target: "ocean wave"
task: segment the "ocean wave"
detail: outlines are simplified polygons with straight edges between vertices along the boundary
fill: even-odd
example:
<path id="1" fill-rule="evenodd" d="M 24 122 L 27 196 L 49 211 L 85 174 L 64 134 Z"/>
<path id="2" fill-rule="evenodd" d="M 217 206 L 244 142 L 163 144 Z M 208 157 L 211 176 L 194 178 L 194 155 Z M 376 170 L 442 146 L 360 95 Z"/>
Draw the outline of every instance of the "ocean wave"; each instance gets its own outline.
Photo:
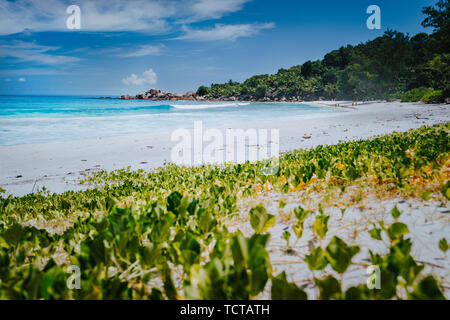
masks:
<path id="1" fill-rule="evenodd" d="M 186 104 L 182 105 L 176 104 L 172 104 L 171 107 L 178 109 L 192 110 L 193 109 L 202 109 L 217 108 L 236 107 L 249 105 L 251 103 L 224 103 L 220 104 Z"/>
<path id="2" fill-rule="evenodd" d="M 173 116 L 178 114 L 169 111 L 198 110 L 216 108 L 236 108 L 240 106 L 245 106 L 251 104 L 244 102 L 234 102 L 230 103 L 210 104 L 167 104 L 139 106 L 109 106 L 97 109 L 79 108 L 49 108 L 22 110 L 14 110 L 10 113 L 0 112 L 0 121 L 11 122 L 23 120 L 26 121 L 41 121 L 56 120 L 60 121 L 69 119 L 76 120 L 89 120 L 94 119 L 103 120 L 120 117 L 123 118 L 129 117 L 130 118 L 167 114 L 169 113 Z M 187 115 L 183 111 L 182 114 Z"/>

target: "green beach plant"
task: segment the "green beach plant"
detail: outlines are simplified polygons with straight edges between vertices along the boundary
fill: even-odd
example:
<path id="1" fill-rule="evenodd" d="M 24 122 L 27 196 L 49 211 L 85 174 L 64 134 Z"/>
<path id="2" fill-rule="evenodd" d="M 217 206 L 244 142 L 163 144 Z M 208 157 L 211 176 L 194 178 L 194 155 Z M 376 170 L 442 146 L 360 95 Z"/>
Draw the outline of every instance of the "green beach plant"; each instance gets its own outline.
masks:
<path id="1" fill-rule="evenodd" d="M 362 180 L 377 186 L 388 185 L 400 194 L 421 197 L 425 189 L 431 192 L 430 197 L 445 204 L 448 200 L 448 169 L 450 149 L 449 137 L 450 123 L 374 138 L 288 152 L 279 158 L 279 171 L 274 175 L 263 175 L 260 162 L 211 166 L 186 167 L 169 164 L 150 172 L 126 169 L 109 172 L 101 171 L 92 174 L 83 182 L 91 186 L 86 190 L 52 194 L 41 191 L 21 197 L 5 196 L 0 199 L 0 299 L 11 299 L 254 299 L 269 289 L 273 298 L 306 298 L 303 290 L 280 273 L 274 277 L 267 245 L 278 219 L 262 205 L 253 206 L 246 216 L 254 233 L 245 236 L 239 231 L 229 232 L 229 222 L 242 217 L 239 201 L 255 197 L 268 185 L 285 195 L 310 187 L 342 188 Z M 363 254 L 358 244 L 350 245 L 337 236 L 327 237 L 329 215 L 325 215 L 324 203 L 318 207 L 319 214 L 311 218 L 313 232 L 320 240 L 320 246 L 313 247 L 303 262 L 312 270 L 325 274 L 314 279 L 321 298 L 342 299 L 443 298 L 440 285 L 432 276 L 423 274 L 423 266 L 412 257 L 408 225 L 398 221 L 402 214 L 396 205 L 391 213 L 396 222 L 389 225 L 382 221 L 373 224 L 368 234 L 376 240 L 388 239 L 389 251 L 385 256 L 370 252 L 370 262 L 381 269 L 381 290 L 369 290 L 364 283 L 342 292 L 341 278 L 331 279 L 332 271 L 345 277 L 356 255 Z M 305 228 L 311 227 L 305 222 L 313 213 L 299 205 L 293 211 L 295 218 L 292 228 L 298 239 L 303 240 Z M 69 289 L 66 283 L 73 267 L 79 267 L 79 274 L 73 274 L 74 284 L 79 280 L 80 290 Z M 444 239 L 438 243 L 442 251 L 448 247 Z"/>

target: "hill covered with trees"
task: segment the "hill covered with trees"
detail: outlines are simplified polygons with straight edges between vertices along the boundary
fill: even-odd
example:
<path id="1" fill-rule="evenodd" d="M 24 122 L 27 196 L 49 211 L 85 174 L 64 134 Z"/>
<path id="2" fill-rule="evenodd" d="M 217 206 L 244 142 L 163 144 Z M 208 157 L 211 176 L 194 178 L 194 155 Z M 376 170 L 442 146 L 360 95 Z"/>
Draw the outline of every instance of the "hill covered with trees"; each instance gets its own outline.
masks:
<path id="1" fill-rule="evenodd" d="M 265 74 L 253 76 L 241 83 L 232 81 L 222 84 L 198 87 L 197 95 L 217 99 L 262 100 L 275 101 L 298 100 L 339 99 L 349 100 L 400 99 L 407 101 L 444 102 L 449 99 L 450 57 L 450 28 L 449 24 L 450 10 L 449 0 L 439 0 L 435 6 L 425 7 L 422 12 L 427 16 L 422 25 L 433 29 L 432 34 L 420 33 L 413 36 L 389 29 L 382 36 L 356 46 L 348 45 L 327 53 L 322 60 L 311 61 L 286 69 L 281 69 L 274 75 Z"/>

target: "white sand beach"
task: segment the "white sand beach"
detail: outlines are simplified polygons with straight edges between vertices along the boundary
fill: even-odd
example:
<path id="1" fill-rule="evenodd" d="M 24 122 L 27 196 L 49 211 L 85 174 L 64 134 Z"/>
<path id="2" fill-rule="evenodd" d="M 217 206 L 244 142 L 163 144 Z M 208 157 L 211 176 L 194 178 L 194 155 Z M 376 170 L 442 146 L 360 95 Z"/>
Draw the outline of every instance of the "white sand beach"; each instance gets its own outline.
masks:
<path id="1" fill-rule="evenodd" d="M 176 143 L 171 140 L 171 132 L 160 132 L 156 134 L 143 134 L 97 139 L 63 142 L 56 142 L 10 146 L 0 146 L 0 186 L 7 191 L 5 195 L 11 194 L 21 196 L 45 187 L 51 192 L 61 192 L 86 188 L 76 182 L 89 172 L 99 170 L 111 170 L 125 168 L 150 170 L 170 161 L 171 149 Z M 288 120 L 260 123 L 248 122 L 244 129 L 253 128 L 280 129 L 280 152 L 285 152 L 292 149 L 309 148 L 319 145 L 334 144 L 342 140 L 351 140 L 368 138 L 377 135 L 387 134 L 396 131 L 404 131 L 424 125 L 431 125 L 450 121 L 450 105 L 441 104 L 437 105 L 418 103 L 381 102 L 362 104 L 352 107 L 351 103 L 321 101 L 307 104 L 330 105 L 340 104 L 339 108 L 342 112 L 295 118 Z M 224 123 L 223 128 L 239 128 L 230 123 Z"/>
<path id="2" fill-rule="evenodd" d="M 93 171 L 126 168 L 151 170 L 170 160 L 171 148 L 176 144 L 170 140 L 172 132 L 162 132 L 156 134 L 146 134 L 100 139 L 0 147 L 1 170 L 0 175 L 0 186 L 7 190 L 6 194 L 23 195 L 44 187 L 54 193 L 87 188 L 77 183 L 78 179 Z M 324 211 L 331 217 L 325 243 L 336 234 L 349 244 L 358 244 L 362 250 L 354 259 L 354 263 L 341 281 L 344 289 L 356 284 L 364 284 L 367 279 L 366 268 L 370 265 L 368 250 L 383 254 L 387 253 L 389 240 L 378 241 L 371 238 L 368 232 L 374 222 L 381 221 L 392 222 L 390 211 L 395 205 L 403 212 L 400 220 L 408 225 L 414 242 L 412 254 L 417 261 L 425 266 L 425 273 L 434 275 L 441 283 L 444 295 L 449 299 L 450 292 L 448 256 L 439 250 L 438 241 L 450 233 L 449 207 L 438 201 L 426 201 L 420 198 L 384 198 L 368 190 L 371 195 L 356 205 L 346 206 L 345 216 L 341 212 L 339 206 L 341 199 Z M 353 106 L 340 102 L 341 112 L 266 123 L 248 123 L 246 128 L 280 129 L 280 152 L 302 148 L 309 148 L 319 145 L 334 144 L 342 140 L 357 140 L 423 126 L 450 122 L 450 105 L 431 105 L 419 103 L 378 102 Z M 304 262 L 305 255 L 320 244 L 312 234 L 312 225 L 318 203 L 323 198 L 318 194 L 291 193 L 287 195 L 271 191 L 256 197 L 245 199 L 239 204 L 241 215 L 226 222 L 230 231 L 239 229 L 249 236 L 253 231 L 248 221 L 248 209 L 260 203 L 277 218 L 276 226 L 270 230 L 270 240 L 267 247 L 275 274 L 286 270 L 287 277 L 305 290 L 312 299 L 318 298 L 312 278 L 334 273 L 329 266 L 323 271 L 312 273 Z M 287 230 L 291 230 L 295 221 L 292 217 L 292 210 L 300 205 L 312 209 L 312 213 L 305 223 L 305 233 L 300 240 L 291 235 L 291 252 L 286 251 L 286 243 L 282 235 Z M 268 286 L 259 298 L 270 298 L 270 291 Z M 314 102 L 318 104 L 332 105 L 337 102 Z M 352 191 L 350 187 L 345 195 L 352 198 Z M 280 200 L 287 204 L 282 210 L 279 206 Z M 225 123 L 222 129 L 234 126 Z"/>

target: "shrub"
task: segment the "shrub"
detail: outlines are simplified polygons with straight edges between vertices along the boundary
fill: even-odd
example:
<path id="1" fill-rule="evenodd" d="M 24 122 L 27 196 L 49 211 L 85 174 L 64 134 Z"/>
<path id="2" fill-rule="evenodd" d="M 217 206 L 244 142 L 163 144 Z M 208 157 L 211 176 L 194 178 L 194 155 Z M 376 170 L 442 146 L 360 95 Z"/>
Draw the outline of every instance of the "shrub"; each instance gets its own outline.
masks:
<path id="1" fill-rule="evenodd" d="M 391 93 L 389 97 L 390 100 L 403 100 L 404 96 L 404 94 L 399 92 L 394 92 L 396 93 Z"/>
<path id="2" fill-rule="evenodd" d="M 442 90 L 435 90 L 424 95 L 421 100 L 426 103 L 440 103 L 444 102 L 444 96 Z"/>
<path id="3" fill-rule="evenodd" d="M 258 86 L 255 91 L 255 94 L 254 94 L 256 98 L 261 98 L 265 97 L 267 90 L 267 86 L 263 85 L 259 86 Z"/>
<path id="4" fill-rule="evenodd" d="M 424 87 L 418 87 L 420 88 L 415 88 L 406 92 L 403 97 L 402 100 L 402 102 L 414 102 L 421 101 L 422 99 L 425 95 L 430 93 L 434 91 L 430 88 Z"/>
<path id="5" fill-rule="evenodd" d="M 204 96 L 209 94 L 209 88 L 205 86 L 200 86 L 197 91 L 196 94 L 200 96 Z"/>

